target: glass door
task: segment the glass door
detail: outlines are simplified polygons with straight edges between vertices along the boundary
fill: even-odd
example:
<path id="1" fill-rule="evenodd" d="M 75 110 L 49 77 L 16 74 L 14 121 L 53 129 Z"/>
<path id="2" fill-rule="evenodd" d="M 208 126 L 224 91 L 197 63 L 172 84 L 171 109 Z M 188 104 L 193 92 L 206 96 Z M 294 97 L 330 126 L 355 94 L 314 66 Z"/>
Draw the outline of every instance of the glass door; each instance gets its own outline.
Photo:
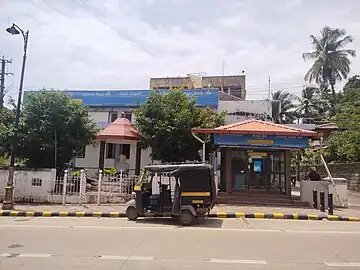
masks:
<path id="1" fill-rule="evenodd" d="M 275 152 L 271 153 L 271 160 L 270 183 L 271 189 L 275 190 L 282 193 L 285 193 L 285 159 L 284 155 L 285 156 L 283 151 Z"/>
<path id="2" fill-rule="evenodd" d="M 251 158 L 250 169 L 250 177 L 251 175 L 250 182 L 250 188 L 253 189 L 264 189 L 267 187 L 266 182 L 266 157 L 253 157 Z"/>
<path id="3" fill-rule="evenodd" d="M 246 152 L 241 150 L 233 149 L 232 152 L 232 161 L 231 159 L 232 165 L 232 176 L 231 174 L 232 182 L 232 190 L 235 191 L 240 191 L 247 190 L 248 186 L 247 175 L 247 161 Z"/>

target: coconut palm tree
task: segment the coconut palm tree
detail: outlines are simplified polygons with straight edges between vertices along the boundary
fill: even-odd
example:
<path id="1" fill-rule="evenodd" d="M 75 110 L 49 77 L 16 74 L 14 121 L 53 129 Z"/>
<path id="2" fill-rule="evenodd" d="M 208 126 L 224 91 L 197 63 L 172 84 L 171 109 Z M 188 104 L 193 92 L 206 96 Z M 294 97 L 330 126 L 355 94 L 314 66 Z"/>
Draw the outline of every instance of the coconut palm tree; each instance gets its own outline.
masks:
<path id="1" fill-rule="evenodd" d="M 273 93 L 272 94 L 272 100 L 277 101 L 280 108 L 277 105 L 276 108 L 279 113 L 275 116 L 276 121 L 280 123 L 293 123 L 296 117 L 294 115 L 294 110 L 291 110 L 296 107 L 293 103 L 293 101 L 297 98 L 292 94 L 286 91 L 280 90 Z"/>
<path id="2" fill-rule="evenodd" d="M 313 64 L 306 74 L 304 80 L 310 83 L 315 81 L 318 85 L 324 82 L 330 83 L 331 87 L 333 100 L 332 105 L 334 108 L 336 95 L 334 87 L 336 80 L 340 81 L 347 78 L 347 76 L 350 71 L 350 63 L 349 56 L 355 57 L 356 53 L 355 50 L 343 48 L 354 40 L 350 35 L 347 35 L 345 29 L 332 28 L 325 26 L 321 31 L 321 36 L 317 37 L 313 35 L 310 35 L 310 41 L 313 47 L 313 52 L 303 53 L 304 60 L 312 60 Z"/>
<path id="3" fill-rule="evenodd" d="M 327 117 L 332 116 L 333 111 L 331 110 L 332 106 L 332 100 L 333 102 L 332 96 L 332 92 L 329 88 L 329 84 L 322 82 L 316 93 L 316 97 L 318 100 L 318 114 L 324 119 L 329 118 Z"/>
<path id="4" fill-rule="evenodd" d="M 309 85 L 310 86 L 305 86 L 302 92 L 301 98 L 297 98 L 297 99 L 299 103 L 296 110 L 295 111 L 298 115 L 303 121 L 303 123 L 308 124 L 312 123 L 321 122 L 321 121 L 324 117 L 323 115 L 319 115 L 319 112 L 322 108 L 322 104 L 321 102 L 319 89 L 315 86 Z"/>

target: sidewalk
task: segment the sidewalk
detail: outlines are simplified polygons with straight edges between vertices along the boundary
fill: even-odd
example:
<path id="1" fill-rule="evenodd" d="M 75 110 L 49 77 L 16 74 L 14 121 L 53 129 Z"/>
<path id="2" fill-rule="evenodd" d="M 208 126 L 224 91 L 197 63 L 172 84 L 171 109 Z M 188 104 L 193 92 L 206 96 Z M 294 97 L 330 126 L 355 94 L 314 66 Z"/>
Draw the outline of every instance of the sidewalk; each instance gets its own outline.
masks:
<path id="1" fill-rule="evenodd" d="M 53 212 L 116 212 L 125 213 L 125 205 L 102 205 L 98 206 L 93 204 L 81 205 L 36 205 L 16 204 L 14 210 L 19 211 Z M 213 208 L 211 213 L 227 212 L 225 213 L 271 213 L 298 214 L 315 215 L 319 215 L 328 214 L 315 209 L 307 208 L 279 207 L 255 206 L 218 205 Z M 334 209 L 334 215 L 345 216 L 351 216 L 360 217 L 360 209 L 349 208 L 349 209 Z"/>
<path id="2" fill-rule="evenodd" d="M 105 213 L 114 212 L 125 213 L 125 208 L 124 204 L 101 205 L 97 206 L 96 204 L 74 205 L 55 205 L 57 204 L 49 205 L 23 204 L 15 204 L 15 210 L 18 211 L 51 212 L 101 212 Z M 250 214 L 259 213 L 272 214 L 276 213 L 293 214 L 316 215 L 324 215 L 328 214 L 315 209 L 309 208 L 282 207 L 266 206 L 255 206 L 217 205 L 212 209 L 211 213 L 215 214 L 218 213 L 252 213 Z M 334 215 L 341 216 L 360 217 L 360 193 L 349 192 L 348 196 L 349 200 L 349 208 L 345 209 L 339 209 L 341 208 L 334 209 Z"/>

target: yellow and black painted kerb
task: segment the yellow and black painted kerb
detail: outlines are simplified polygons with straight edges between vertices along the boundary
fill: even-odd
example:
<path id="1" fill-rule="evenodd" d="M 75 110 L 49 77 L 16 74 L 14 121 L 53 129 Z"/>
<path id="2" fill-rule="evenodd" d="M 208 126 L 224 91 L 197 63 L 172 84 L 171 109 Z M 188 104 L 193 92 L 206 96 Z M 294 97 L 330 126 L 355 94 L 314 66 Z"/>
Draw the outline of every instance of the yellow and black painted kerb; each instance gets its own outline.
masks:
<path id="1" fill-rule="evenodd" d="M 284 213 L 257 213 L 235 212 L 231 213 L 227 212 L 218 212 L 216 213 L 210 213 L 207 217 L 216 218 L 245 218 L 252 219 L 250 218 L 257 219 L 277 219 L 300 220 L 320 220 L 327 219 L 331 221 L 360 221 L 360 217 L 355 217 L 339 216 L 322 214 L 320 215 L 312 214 L 290 213 L 292 214 Z"/>
<path id="2" fill-rule="evenodd" d="M 232 218 L 275 219 L 300 220 L 322 220 L 326 219 L 332 221 L 360 221 L 360 217 L 352 217 L 332 215 L 321 214 L 321 215 L 312 214 L 290 213 L 291 214 L 283 213 L 257 213 L 235 212 L 217 212 L 215 213 L 211 213 L 207 216 L 210 218 Z M 96 217 L 117 218 L 121 218 L 126 217 L 126 214 L 121 212 L 83 212 L 79 211 L 77 212 L 73 211 L 67 212 L 57 212 L 47 211 L 43 212 L 37 211 L 0 211 L 0 217 L 68 217 Z M 167 213 L 161 214 L 152 214 L 147 214 L 141 216 L 143 217 L 169 217 L 172 215 Z"/>
<path id="3" fill-rule="evenodd" d="M 117 212 L 80 212 L 82 211 L 77 212 L 73 211 L 69 212 L 60 212 L 46 211 L 42 212 L 38 211 L 0 211 L 0 216 L 13 217 L 107 217 L 111 218 L 112 217 L 117 218 L 126 217 L 125 213 Z"/>

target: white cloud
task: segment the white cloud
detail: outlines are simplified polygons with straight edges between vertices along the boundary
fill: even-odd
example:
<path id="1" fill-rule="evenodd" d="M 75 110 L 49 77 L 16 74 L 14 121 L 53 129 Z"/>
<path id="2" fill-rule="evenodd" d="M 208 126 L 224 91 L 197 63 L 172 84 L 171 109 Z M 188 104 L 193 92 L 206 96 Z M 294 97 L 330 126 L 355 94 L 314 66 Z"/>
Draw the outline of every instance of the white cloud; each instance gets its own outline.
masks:
<path id="1" fill-rule="evenodd" d="M 274 1 L 261 0 L 251 1 L 227 0 L 227 6 L 218 0 L 200 0 L 194 1 L 172 0 L 108 0 L 104 1 L 88 0 L 66 0 L 58 1 L 50 0 L 24 1 L 20 0 L 0 1 L 0 29 L 4 29 L 15 22 L 25 29 L 30 29 L 28 60 L 25 79 L 25 89 L 34 88 L 103 89 L 147 89 L 150 76 L 170 76 L 183 75 L 193 72 L 206 72 L 210 74 L 222 74 L 222 62 L 226 62 L 225 74 L 232 74 L 246 70 L 249 98 L 267 97 L 267 79 L 271 76 L 274 90 L 285 88 L 294 92 L 300 92 L 304 74 L 311 63 L 304 63 L 301 57 L 302 52 L 312 50 L 307 37 L 311 34 L 318 34 L 323 25 L 344 28 L 356 38 L 351 47 L 360 51 L 360 21 L 356 13 L 360 6 L 357 0 L 348 0 L 345 4 L 334 0 L 319 0 L 315 2 L 310 0 Z M 11 95 L 15 96 L 17 91 L 21 64 L 22 42 L 20 37 L 10 36 L 4 31 L 0 31 L 0 53 L 15 60 L 10 70 L 14 69 L 15 76 L 7 82 L 14 82 Z M 354 60 L 352 67 L 352 74 L 360 73 L 360 64 Z"/>
<path id="2" fill-rule="evenodd" d="M 281 4 L 276 7 L 277 10 L 284 10 L 288 11 L 298 7 L 302 5 L 303 4 L 303 0 L 288 0 L 286 1 L 285 1 Z"/>

